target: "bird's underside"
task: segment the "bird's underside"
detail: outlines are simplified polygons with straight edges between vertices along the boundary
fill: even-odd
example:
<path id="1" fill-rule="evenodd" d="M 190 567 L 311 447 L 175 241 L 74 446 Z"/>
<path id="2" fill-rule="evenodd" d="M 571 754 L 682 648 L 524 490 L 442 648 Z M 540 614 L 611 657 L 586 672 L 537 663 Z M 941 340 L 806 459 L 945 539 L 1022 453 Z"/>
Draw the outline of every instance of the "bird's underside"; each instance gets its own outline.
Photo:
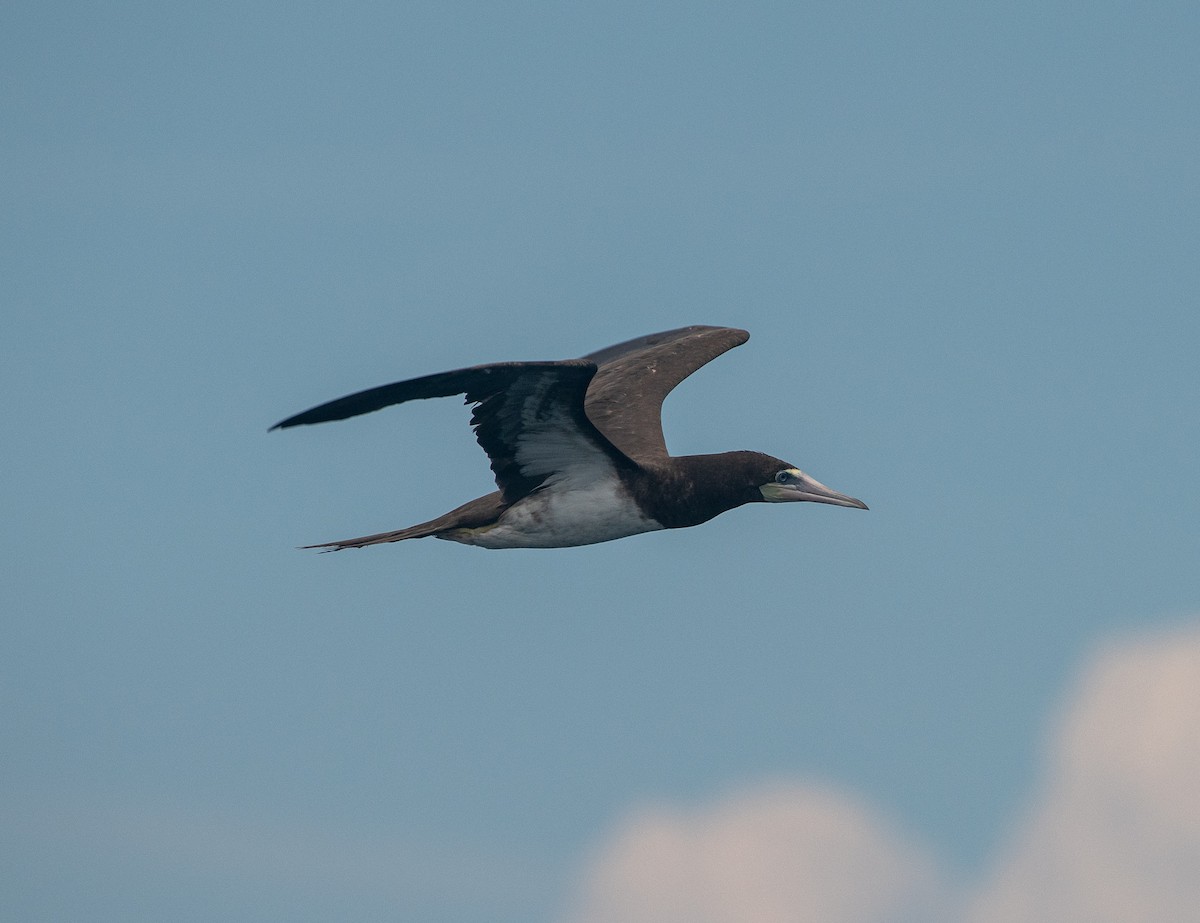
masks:
<path id="1" fill-rule="evenodd" d="M 271 429 L 343 419 L 407 401 L 460 394 L 475 406 L 471 420 L 479 444 L 487 454 L 499 489 L 427 522 L 402 529 L 305 547 L 335 550 L 430 536 L 488 548 L 557 547 L 591 544 L 653 530 L 699 524 L 728 509 L 757 500 L 803 499 L 865 508 L 861 502 L 832 491 L 777 458 L 745 452 L 675 458 L 667 454 L 660 418 L 662 400 L 679 382 L 712 359 L 749 338 L 741 329 L 696 326 L 655 334 L 609 347 L 576 360 L 498 363 L 445 372 L 370 389 L 316 407 L 282 421 Z"/>

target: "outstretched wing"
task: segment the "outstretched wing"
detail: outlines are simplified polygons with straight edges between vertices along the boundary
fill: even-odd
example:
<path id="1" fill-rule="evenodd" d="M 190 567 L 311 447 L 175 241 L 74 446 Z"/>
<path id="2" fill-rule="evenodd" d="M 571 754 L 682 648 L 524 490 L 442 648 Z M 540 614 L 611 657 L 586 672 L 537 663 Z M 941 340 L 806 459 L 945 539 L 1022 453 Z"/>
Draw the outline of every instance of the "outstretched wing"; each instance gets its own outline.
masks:
<path id="1" fill-rule="evenodd" d="M 477 404 L 471 419 L 477 440 L 488 456 L 504 501 L 509 504 L 548 483 L 590 479 L 600 471 L 631 464 L 596 428 L 584 411 L 585 394 L 597 368 L 594 362 L 580 359 L 557 362 L 502 363 L 455 370 L 373 388 L 323 404 L 279 422 L 272 429 L 343 419 L 413 400 L 464 394 L 467 402 Z"/>
<path id="2" fill-rule="evenodd" d="M 661 408 L 663 400 L 680 382 L 711 360 L 748 340 L 749 333 L 739 329 L 705 326 L 692 326 L 642 337 L 600 350 L 582 357 L 600 365 L 588 388 L 585 403 L 586 414 L 598 430 L 623 453 L 635 461 L 651 461 L 668 456 L 661 425 Z"/>
<path id="3" fill-rule="evenodd" d="M 345 419 L 409 401 L 466 394 L 472 387 L 487 387 L 489 382 L 502 387 L 523 371 L 552 367 L 564 364 L 557 362 L 515 362 L 488 364 L 429 375 L 367 389 L 317 406 L 288 418 L 272 426 L 271 430 Z"/>
<path id="4" fill-rule="evenodd" d="M 478 402 L 472 417 L 477 440 L 491 459 L 491 467 L 506 502 L 511 503 L 544 485 L 585 486 L 617 468 L 632 465 L 594 426 L 584 411 L 584 398 L 597 367 L 591 362 L 576 360 L 521 374 L 502 388 L 479 387 L 467 393 L 467 400 Z"/>

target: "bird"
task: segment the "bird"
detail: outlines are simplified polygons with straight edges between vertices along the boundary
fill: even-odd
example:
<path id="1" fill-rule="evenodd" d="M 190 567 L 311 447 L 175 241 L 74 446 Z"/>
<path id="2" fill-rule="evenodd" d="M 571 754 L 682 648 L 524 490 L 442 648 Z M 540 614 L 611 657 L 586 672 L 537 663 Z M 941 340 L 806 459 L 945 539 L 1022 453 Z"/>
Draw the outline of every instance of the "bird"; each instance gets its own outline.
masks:
<path id="1" fill-rule="evenodd" d="M 431 536 L 488 549 L 573 547 L 608 541 L 652 531 L 697 526 L 746 503 L 806 501 L 866 510 L 866 503 L 825 486 L 790 463 L 763 453 L 743 451 L 681 456 L 669 456 L 661 425 L 661 402 L 679 383 L 716 357 L 750 339 L 747 330 L 695 325 L 635 338 L 570 360 L 490 363 L 411 379 L 361 391 L 317 406 L 278 422 L 271 430 L 345 419 L 413 400 L 461 395 L 474 406 L 471 421 L 477 441 L 488 457 L 498 490 L 469 502 L 437 518 L 402 529 L 302 547 L 333 551 Z"/>

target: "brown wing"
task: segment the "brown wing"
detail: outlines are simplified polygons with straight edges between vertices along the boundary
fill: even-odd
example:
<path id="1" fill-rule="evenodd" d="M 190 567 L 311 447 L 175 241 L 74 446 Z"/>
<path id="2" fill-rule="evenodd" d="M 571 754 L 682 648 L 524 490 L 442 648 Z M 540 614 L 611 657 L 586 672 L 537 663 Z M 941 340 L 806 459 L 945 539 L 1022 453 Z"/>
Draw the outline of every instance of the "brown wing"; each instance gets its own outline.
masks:
<path id="1" fill-rule="evenodd" d="M 343 419 L 413 400 L 464 394 L 467 402 L 477 404 L 471 420 L 477 440 L 486 453 L 505 502 L 511 504 L 549 481 L 584 482 L 601 470 L 630 465 L 596 428 L 584 411 L 584 398 L 597 366 L 587 359 L 556 362 L 522 362 L 485 365 L 431 375 L 374 388 L 331 401 L 281 421 L 271 429 Z"/>
<path id="2" fill-rule="evenodd" d="M 477 402 L 471 421 L 479 443 L 489 457 L 497 485 L 508 504 L 544 486 L 562 484 L 568 488 L 588 486 L 615 468 L 633 466 L 596 428 L 584 413 L 584 396 L 597 367 L 589 361 L 577 360 L 537 366 L 499 386 L 494 381 L 466 391 L 467 402 Z"/>
<path id="3" fill-rule="evenodd" d="M 582 358 L 599 364 L 599 369 L 588 387 L 585 404 L 587 416 L 599 431 L 615 446 L 635 461 L 651 461 L 668 456 L 661 425 L 661 408 L 663 400 L 680 382 L 711 360 L 748 339 L 750 334 L 740 329 L 705 326 L 692 326 L 642 337 L 603 349 Z"/>
<path id="4" fill-rule="evenodd" d="M 385 407 L 414 400 L 457 395 L 479 388 L 497 389 L 503 387 L 523 373 L 558 366 L 558 362 L 512 362 L 488 364 L 433 374 L 367 389 L 317 406 L 288 418 L 272 426 L 271 430 L 339 420 L 376 411 Z M 579 361 L 572 361 L 571 365 L 580 365 Z"/>

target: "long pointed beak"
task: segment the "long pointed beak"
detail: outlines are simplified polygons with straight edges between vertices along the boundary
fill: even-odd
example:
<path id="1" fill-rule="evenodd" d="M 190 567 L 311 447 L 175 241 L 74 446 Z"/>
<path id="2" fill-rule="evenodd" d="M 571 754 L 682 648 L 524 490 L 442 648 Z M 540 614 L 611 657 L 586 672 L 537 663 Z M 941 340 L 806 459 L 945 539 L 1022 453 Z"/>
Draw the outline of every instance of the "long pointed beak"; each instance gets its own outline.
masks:
<path id="1" fill-rule="evenodd" d="M 802 475 L 791 483 L 785 484 L 769 484 L 761 489 L 765 496 L 774 501 L 807 501 L 868 510 L 868 506 L 860 500 L 834 490 L 806 475 Z"/>

